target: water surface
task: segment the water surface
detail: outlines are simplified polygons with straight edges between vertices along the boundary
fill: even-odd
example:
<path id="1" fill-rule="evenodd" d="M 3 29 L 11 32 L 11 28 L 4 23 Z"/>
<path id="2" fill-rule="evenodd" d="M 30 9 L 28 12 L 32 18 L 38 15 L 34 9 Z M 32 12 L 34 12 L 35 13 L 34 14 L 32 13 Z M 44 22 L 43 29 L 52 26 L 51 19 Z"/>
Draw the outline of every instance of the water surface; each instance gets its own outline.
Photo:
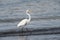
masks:
<path id="1" fill-rule="evenodd" d="M 21 20 L 25 18 L 28 18 L 28 16 L 25 14 L 25 12 L 27 9 L 31 9 L 32 10 L 31 16 L 32 16 L 32 19 L 31 21 L 30 24 L 28 24 L 27 26 L 25 26 L 25 28 L 34 28 L 34 29 L 39 28 L 42 29 L 42 28 L 52 28 L 52 27 L 60 27 L 60 0 L 0 0 L 0 33 L 1 31 L 7 30 L 7 29 L 10 30 L 10 29 L 17 29 L 17 27 L 16 26 Z M 51 40 L 54 40 L 54 39 L 56 40 L 59 40 L 59 38 L 60 36 L 59 35 L 56 35 L 56 36 L 55 35 L 50 35 L 50 36 L 48 35 L 45 37 L 45 35 L 44 36 L 42 36 L 42 38 L 40 38 L 41 40 L 45 40 L 46 39 L 46 40 L 50 40 L 51 39 Z M 17 40 L 18 37 L 16 36 L 16 37 L 2 37 L 0 38 L 1 40 L 8 40 L 8 39 L 11 40 L 12 39 L 12 40 Z M 39 38 L 38 37 L 41 37 L 41 36 L 39 36 L 37 37 L 37 36 L 34 36 L 35 38 L 31 39 L 31 40 L 35 40 L 36 37 L 36 40 L 39 40 Z M 31 37 L 30 38 L 32 38 L 33 36 Z M 49 36 L 48 38 L 47 36 Z M 57 38 L 55 39 L 55 37 Z M 44 39 L 44 38 L 46 38 Z M 51 37 L 50 37 L 51 36 Z M 53 36 L 53 37 L 52 36 Z M 29 37 L 28 37 L 29 38 Z M 53 38 L 54 38 L 54 39 Z M 29 40 L 30 40 L 30 39 Z"/>

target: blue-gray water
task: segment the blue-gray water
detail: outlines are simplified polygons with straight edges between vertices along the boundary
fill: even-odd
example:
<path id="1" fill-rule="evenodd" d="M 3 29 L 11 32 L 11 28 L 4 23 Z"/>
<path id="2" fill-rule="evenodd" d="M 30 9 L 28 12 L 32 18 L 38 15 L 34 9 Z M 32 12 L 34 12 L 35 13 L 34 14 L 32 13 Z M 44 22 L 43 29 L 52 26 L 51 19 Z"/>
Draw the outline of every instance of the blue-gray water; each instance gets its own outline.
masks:
<path id="1" fill-rule="evenodd" d="M 38 28 L 42 29 L 43 28 L 49 28 L 56 27 L 60 27 L 60 0 L 0 0 L 0 32 L 5 30 L 16 29 L 18 28 L 16 26 L 20 21 L 21 20 L 25 18 L 29 18 L 28 17 L 25 13 L 26 10 L 28 9 L 32 10 L 31 14 L 32 18 L 31 22 L 29 22 L 31 23 L 24 27 L 29 28 L 34 28 L 34 29 Z M 28 40 L 41 40 L 39 39 L 44 40 L 59 40 L 60 36 L 58 35 L 42 35 L 38 36 L 34 36 L 34 39 L 33 36 L 28 37 Z M 15 37 L 12 36 L 10 37 L 0 37 L 0 40 L 18 40 L 19 38 L 19 40 L 21 39 L 17 36 L 13 36 Z M 41 36 L 42 36 L 42 37 L 41 38 Z"/>

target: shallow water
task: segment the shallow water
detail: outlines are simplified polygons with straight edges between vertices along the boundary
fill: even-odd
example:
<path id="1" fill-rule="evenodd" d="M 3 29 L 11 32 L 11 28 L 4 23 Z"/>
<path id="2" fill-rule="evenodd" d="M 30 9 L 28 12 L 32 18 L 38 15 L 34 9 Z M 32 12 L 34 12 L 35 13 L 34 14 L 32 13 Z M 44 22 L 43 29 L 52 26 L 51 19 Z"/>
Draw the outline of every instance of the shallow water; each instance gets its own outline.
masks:
<path id="1" fill-rule="evenodd" d="M 23 19 L 25 18 L 28 18 L 28 16 L 25 14 L 25 12 L 27 9 L 31 9 L 33 11 L 31 12 L 32 19 L 31 21 L 30 24 L 28 24 L 27 26 L 25 26 L 26 28 L 35 28 L 36 29 L 36 28 L 39 28 L 42 29 L 42 28 L 52 28 L 52 27 L 60 27 L 60 0 L 0 0 L 0 32 L 8 29 L 9 30 L 9 29 L 17 29 L 16 25 Z M 12 38 L 10 40 L 12 39 L 12 40 L 18 40 L 15 38 L 14 37 L 2 37 L 1 40 L 4 40 L 5 39 L 8 40 L 8 38 Z M 41 40 L 44 40 L 44 39 L 41 39 Z M 38 38 L 38 37 L 35 37 Z M 53 40 L 53 39 L 50 39 Z M 44 36 L 42 38 L 44 37 Z M 58 36 L 58 37 L 60 37 Z M 33 40 L 35 39 L 35 38 Z M 50 40 L 49 38 L 48 38 Z M 46 40 L 48 40 L 46 39 Z M 47 36 L 48 36 L 48 35 Z M 53 36 L 54 36 L 54 35 Z M 52 38 L 52 37 L 51 38 Z M 29 39 L 30 40 L 30 39 Z M 39 40 L 39 39 L 38 39 Z M 57 40 L 57 39 L 56 39 Z M 59 40 L 59 39 L 58 40 Z"/>
<path id="2" fill-rule="evenodd" d="M 60 40 L 60 34 L 56 35 L 41 35 L 29 36 L 14 36 L 4 37 L 0 37 L 0 40 Z"/>

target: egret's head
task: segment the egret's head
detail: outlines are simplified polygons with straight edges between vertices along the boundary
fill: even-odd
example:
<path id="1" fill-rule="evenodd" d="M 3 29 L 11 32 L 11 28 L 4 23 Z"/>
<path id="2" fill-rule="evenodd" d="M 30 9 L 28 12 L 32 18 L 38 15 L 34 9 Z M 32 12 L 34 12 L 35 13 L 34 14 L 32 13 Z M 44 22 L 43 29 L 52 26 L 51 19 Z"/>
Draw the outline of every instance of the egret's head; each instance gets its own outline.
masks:
<path id="1" fill-rule="evenodd" d="M 31 13 L 31 10 L 26 10 L 26 13 Z"/>

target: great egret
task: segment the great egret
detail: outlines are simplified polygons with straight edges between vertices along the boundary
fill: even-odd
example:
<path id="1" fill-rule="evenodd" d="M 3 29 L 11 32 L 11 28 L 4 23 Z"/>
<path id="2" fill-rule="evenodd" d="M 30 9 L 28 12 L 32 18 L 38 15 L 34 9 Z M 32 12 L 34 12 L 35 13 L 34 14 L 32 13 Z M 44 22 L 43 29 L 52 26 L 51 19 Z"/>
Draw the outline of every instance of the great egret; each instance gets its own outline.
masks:
<path id="1" fill-rule="evenodd" d="M 26 14 L 30 17 L 27 19 L 23 19 L 22 22 L 21 20 L 17 26 L 18 27 L 22 27 L 29 23 L 31 19 L 30 12 L 30 10 L 26 10 Z"/>

